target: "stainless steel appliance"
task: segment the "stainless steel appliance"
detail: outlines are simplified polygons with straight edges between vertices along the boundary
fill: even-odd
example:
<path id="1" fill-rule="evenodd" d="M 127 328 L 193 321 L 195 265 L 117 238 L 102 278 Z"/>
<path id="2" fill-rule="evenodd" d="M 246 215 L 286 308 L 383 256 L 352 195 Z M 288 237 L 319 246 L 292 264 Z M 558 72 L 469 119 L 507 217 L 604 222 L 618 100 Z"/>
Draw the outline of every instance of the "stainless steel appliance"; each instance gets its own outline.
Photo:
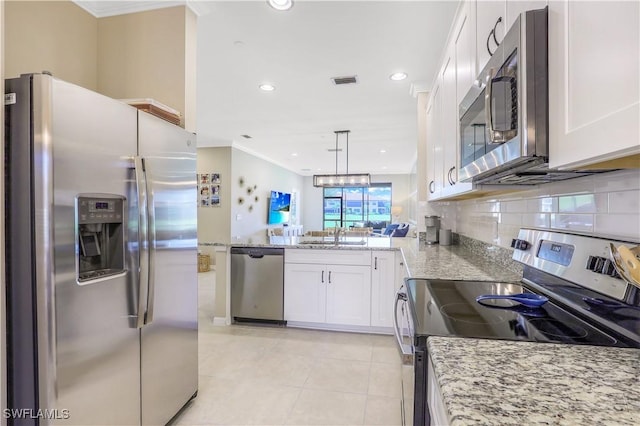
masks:
<path id="1" fill-rule="evenodd" d="M 269 322 L 279 324 L 285 324 L 283 311 L 284 301 L 284 249 L 280 248 L 254 247 L 231 247 L 231 279 L 230 283 L 231 291 L 230 297 L 231 301 L 231 316 L 234 322 L 249 321 Z"/>
<path id="2" fill-rule="evenodd" d="M 6 207 L 7 235 L 6 247 L 7 317 L 7 376 L 9 424 L 130 425 L 165 425 L 197 392 L 197 270 L 195 136 L 187 131 L 116 100 L 42 74 L 27 74 L 6 81 Z"/>
<path id="3" fill-rule="evenodd" d="M 520 15 L 509 30 L 472 87 L 459 106 L 460 134 L 460 161 L 458 177 L 461 181 L 470 181 L 480 184 L 522 184 L 533 185 L 598 173 L 607 170 L 576 171 L 568 170 L 549 170 L 548 165 L 548 66 L 547 45 L 548 41 L 547 8 L 525 12 Z"/>
<path id="4" fill-rule="evenodd" d="M 440 221 L 438 216 L 425 216 L 425 221 L 426 231 L 425 242 L 428 244 L 434 244 L 438 243 L 439 237 Z"/>
<path id="5" fill-rule="evenodd" d="M 570 234 L 527 229 L 521 229 L 514 243 L 513 259 L 525 265 L 523 279 L 518 282 L 491 282 L 407 279 L 396 295 L 396 335 L 403 360 L 413 371 L 413 375 L 403 375 L 403 389 L 416 396 L 404 400 L 405 418 L 405 424 L 424 425 L 431 424 L 427 400 L 428 361 L 427 342 L 428 336 L 450 336 L 529 341 L 545 343 L 576 344 L 640 348 L 640 289 L 627 283 L 617 275 L 610 254 L 610 244 L 632 246 L 638 242 L 616 241 Z M 542 296 L 548 298 L 547 302 L 537 307 L 525 305 L 505 298 L 520 294 L 527 298 Z"/>

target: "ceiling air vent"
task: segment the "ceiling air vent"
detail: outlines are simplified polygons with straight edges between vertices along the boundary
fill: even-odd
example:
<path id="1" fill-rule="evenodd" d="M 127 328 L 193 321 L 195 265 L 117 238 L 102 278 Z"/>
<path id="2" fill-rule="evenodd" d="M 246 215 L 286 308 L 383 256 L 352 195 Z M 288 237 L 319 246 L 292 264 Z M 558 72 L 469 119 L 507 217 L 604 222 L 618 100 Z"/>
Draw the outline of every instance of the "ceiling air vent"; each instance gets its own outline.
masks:
<path id="1" fill-rule="evenodd" d="M 334 77 L 331 78 L 335 85 L 356 84 L 357 82 L 357 76 L 353 75 L 355 76 Z"/>

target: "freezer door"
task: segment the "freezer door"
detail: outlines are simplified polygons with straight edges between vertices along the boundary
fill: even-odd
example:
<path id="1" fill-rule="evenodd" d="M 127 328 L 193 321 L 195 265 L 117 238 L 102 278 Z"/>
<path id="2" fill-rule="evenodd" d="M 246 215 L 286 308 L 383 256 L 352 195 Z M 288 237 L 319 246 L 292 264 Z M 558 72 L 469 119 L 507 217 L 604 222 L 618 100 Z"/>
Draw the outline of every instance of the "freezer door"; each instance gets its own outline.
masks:
<path id="1" fill-rule="evenodd" d="M 10 305 L 11 325 L 9 350 L 14 369 L 10 391 L 11 408 L 49 409 L 52 419 L 40 418 L 40 424 L 105 425 L 134 425 L 140 422 L 139 371 L 139 330 L 131 326 L 134 304 L 135 258 L 126 255 L 124 269 L 128 272 L 94 282 L 78 283 L 76 257 L 78 248 L 76 206 L 78 194 L 110 194 L 124 200 L 128 208 L 136 208 L 127 202 L 130 189 L 130 158 L 136 150 L 136 110 L 120 102 L 46 75 L 27 75 L 15 80 L 8 86 L 20 86 L 15 107 L 31 99 L 30 112 L 22 117 L 12 116 L 8 127 L 22 130 L 22 137 L 10 140 L 11 162 L 8 195 L 10 228 L 9 245 L 11 272 L 8 281 L 10 292 L 16 298 Z M 126 239 L 120 243 L 123 249 L 137 235 L 125 233 Z M 34 351 L 36 358 L 30 361 L 30 351 Z"/>
<path id="2" fill-rule="evenodd" d="M 197 392 L 198 369 L 197 364 L 197 279 L 196 152 L 195 135 L 144 112 L 139 112 L 139 155 L 144 161 L 149 211 L 149 284 L 146 323 L 141 329 L 142 425 L 166 424 Z"/>

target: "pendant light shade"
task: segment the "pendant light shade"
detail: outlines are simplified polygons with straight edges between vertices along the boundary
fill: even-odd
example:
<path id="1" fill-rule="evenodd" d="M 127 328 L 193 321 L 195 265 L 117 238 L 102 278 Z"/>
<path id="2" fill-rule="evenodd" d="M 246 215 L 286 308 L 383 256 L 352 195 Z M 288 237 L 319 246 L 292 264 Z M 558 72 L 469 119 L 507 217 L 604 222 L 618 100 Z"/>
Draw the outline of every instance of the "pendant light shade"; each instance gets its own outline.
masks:
<path id="1" fill-rule="evenodd" d="M 342 130 L 340 131 L 335 131 L 336 137 L 336 146 L 335 150 L 336 160 L 336 173 L 332 175 L 327 174 L 323 175 L 313 175 L 313 183 L 314 187 L 369 187 L 371 182 L 370 175 L 361 173 L 357 174 L 349 174 L 348 167 L 348 136 L 351 130 Z M 338 173 L 338 150 L 339 134 L 346 134 L 346 171 L 343 175 Z"/>

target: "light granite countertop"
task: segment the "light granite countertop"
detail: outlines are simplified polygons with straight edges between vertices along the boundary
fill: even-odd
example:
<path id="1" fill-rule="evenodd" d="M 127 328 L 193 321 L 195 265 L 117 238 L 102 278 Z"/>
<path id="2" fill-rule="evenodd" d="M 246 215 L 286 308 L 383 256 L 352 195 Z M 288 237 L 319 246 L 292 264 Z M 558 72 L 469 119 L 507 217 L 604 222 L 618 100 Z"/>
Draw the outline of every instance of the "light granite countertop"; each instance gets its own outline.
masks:
<path id="1" fill-rule="evenodd" d="M 428 245 L 415 238 L 402 238 L 372 237 L 363 239 L 354 237 L 346 239 L 347 244 L 309 244 L 310 241 L 321 241 L 316 237 L 271 237 L 270 241 L 260 242 L 227 244 L 228 247 L 276 247 L 302 249 L 329 250 L 401 250 L 407 270 L 406 275 L 411 277 L 422 278 L 460 280 L 476 280 L 519 281 L 522 277 L 522 270 L 516 263 L 510 259 L 511 251 L 482 244 L 480 245 L 459 244 L 447 246 L 436 245 Z"/>
<path id="2" fill-rule="evenodd" d="M 569 426 L 582 425 L 638 425 L 640 421 L 640 349 L 630 349 L 576 345 L 571 345 L 444 337 L 429 337 L 428 349 L 451 425 L 565 425 Z"/>

